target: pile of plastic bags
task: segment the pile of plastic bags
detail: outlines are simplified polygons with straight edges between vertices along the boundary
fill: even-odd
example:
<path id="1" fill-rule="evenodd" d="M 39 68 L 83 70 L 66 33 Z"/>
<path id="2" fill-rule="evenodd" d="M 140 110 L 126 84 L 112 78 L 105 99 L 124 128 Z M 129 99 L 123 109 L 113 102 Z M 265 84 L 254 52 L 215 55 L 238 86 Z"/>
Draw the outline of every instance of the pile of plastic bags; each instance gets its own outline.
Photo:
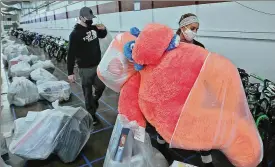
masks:
<path id="1" fill-rule="evenodd" d="M 90 137 L 90 134 L 93 129 L 93 120 L 91 116 L 87 111 L 80 107 L 79 108 L 67 107 L 59 107 L 56 103 L 52 105 L 56 108 L 52 110 L 45 110 L 41 112 L 28 112 L 28 115 L 24 118 L 20 118 L 15 121 L 15 126 L 14 135 L 10 144 L 9 149 L 11 153 L 27 159 L 38 159 L 43 160 L 48 158 L 50 154 L 54 153 L 58 155 L 63 162 L 68 163 L 74 161 Z"/>
<path id="2" fill-rule="evenodd" d="M 7 60 L 5 61 L 10 61 L 12 59 L 19 56 L 20 55 L 29 55 L 29 52 L 26 46 L 24 45 L 18 44 L 8 43 L 6 47 L 3 50 L 3 54 L 7 56 Z"/>
<path id="3" fill-rule="evenodd" d="M 38 90 L 36 85 L 29 80 L 23 77 L 16 77 L 12 79 L 14 80 L 13 81 L 10 86 L 8 90 L 8 94 L 7 95 L 9 103 L 18 106 L 24 106 L 38 101 L 39 99 L 39 95 Z"/>
<path id="4" fill-rule="evenodd" d="M 168 163 L 162 154 L 151 145 L 151 140 L 148 133 L 144 132 L 145 134 L 144 142 L 136 140 L 134 136 L 136 135 L 135 132 L 138 128 L 138 124 L 135 122 L 129 122 L 124 116 L 119 114 L 117 117 L 117 120 L 113 130 L 112 134 L 107 151 L 106 157 L 104 163 L 104 167 L 160 167 L 168 167 Z M 124 147 L 123 152 L 121 155 L 121 161 L 115 160 L 116 154 L 119 152 L 117 147 L 121 147 L 120 140 L 122 135 L 121 134 L 123 128 L 129 128 L 130 130 L 125 142 L 124 143 Z"/>

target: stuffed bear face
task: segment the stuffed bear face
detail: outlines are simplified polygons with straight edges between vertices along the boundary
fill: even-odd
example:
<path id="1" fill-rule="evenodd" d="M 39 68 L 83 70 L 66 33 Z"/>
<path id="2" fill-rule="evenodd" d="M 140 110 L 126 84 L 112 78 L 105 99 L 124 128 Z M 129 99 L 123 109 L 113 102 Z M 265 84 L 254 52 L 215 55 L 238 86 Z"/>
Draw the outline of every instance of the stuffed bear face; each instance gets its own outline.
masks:
<path id="1" fill-rule="evenodd" d="M 133 50 L 133 59 L 134 59 L 136 63 L 144 65 L 153 64 L 158 64 L 160 59 L 162 58 L 172 39 L 174 35 L 173 30 L 170 28 L 164 25 L 156 24 L 148 24 L 141 32 L 138 37 L 135 43 Z"/>

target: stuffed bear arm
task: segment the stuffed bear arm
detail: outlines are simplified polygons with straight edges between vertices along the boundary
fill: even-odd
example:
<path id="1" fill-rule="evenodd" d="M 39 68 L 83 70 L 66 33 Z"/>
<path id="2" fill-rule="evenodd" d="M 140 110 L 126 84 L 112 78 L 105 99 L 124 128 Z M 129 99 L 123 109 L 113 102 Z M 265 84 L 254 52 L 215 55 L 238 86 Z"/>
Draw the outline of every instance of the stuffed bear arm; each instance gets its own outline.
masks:
<path id="1" fill-rule="evenodd" d="M 120 93 L 119 104 L 119 109 L 118 107 L 119 114 L 122 114 L 126 116 L 129 121 L 137 121 L 140 127 L 141 126 L 145 128 L 146 124 L 146 121 L 143 115 L 139 106 L 138 99 L 138 95 L 140 84 L 140 73 L 136 73 L 130 78 L 129 79 L 123 86 Z"/>

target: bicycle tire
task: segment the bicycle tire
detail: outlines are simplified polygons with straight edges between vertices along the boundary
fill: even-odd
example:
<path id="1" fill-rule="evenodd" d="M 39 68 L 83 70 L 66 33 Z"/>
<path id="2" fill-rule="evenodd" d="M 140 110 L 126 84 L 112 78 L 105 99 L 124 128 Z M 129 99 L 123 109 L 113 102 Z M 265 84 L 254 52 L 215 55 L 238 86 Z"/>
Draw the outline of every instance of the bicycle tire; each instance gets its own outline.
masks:
<path id="1" fill-rule="evenodd" d="M 269 134 L 269 130 L 270 126 L 269 117 L 266 115 L 264 114 L 260 116 L 256 119 L 256 125 L 259 131 L 261 138 L 264 140 L 266 138 L 268 138 Z M 268 122 L 267 125 L 268 123 L 267 127 L 268 126 L 266 130 L 266 127 L 262 128 L 260 126 L 264 124 L 262 123 L 266 123 L 263 121 L 267 121 Z M 259 130 L 264 130 L 262 131 Z"/>

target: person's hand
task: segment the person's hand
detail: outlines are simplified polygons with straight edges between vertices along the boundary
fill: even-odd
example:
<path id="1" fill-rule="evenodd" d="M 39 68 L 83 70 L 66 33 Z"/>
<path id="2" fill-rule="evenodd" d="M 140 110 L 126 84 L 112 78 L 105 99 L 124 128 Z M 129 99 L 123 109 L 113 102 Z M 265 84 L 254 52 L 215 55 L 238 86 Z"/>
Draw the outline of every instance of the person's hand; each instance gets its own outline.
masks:
<path id="1" fill-rule="evenodd" d="M 70 76 L 69 74 L 68 79 L 70 83 L 74 83 L 76 79 L 75 80 L 75 75 L 73 74 L 71 75 Z"/>
<path id="2" fill-rule="evenodd" d="M 105 30 L 107 28 L 102 24 L 96 24 L 96 27 L 100 30 Z"/>

